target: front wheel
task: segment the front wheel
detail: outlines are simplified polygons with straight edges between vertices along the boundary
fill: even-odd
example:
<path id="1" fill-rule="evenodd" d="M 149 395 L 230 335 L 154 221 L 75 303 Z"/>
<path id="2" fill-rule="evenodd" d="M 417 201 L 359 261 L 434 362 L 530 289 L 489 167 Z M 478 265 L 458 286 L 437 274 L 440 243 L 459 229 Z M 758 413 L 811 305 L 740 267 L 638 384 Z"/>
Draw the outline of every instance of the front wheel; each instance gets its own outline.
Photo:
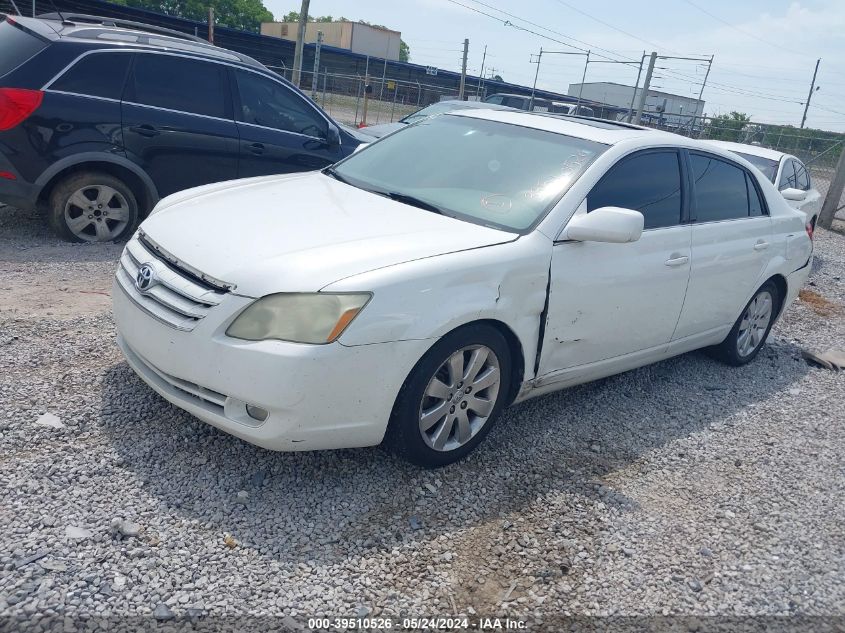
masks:
<path id="1" fill-rule="evenodd" d="M 50 197 L 50 206 L 49 215 L 51 226 L 64 239 L 77 242 L 104 242 L 118 240 L 128 236 L 134 228 L 137 221 L 139 212 L 138 203 L 132 189 L 119 179 L 107 173 L 92 171 L 85 171 L 70 175 L 55 186 Z"/>
<path id="2" fill-rule="evenodd" d="M 725 363 L 735 366 L 741 366 L 751 361 L 756 357 L 766 340 L 774 322 L 779 304 L 779 291 L 773 282 L 768 281 L 759 289 L 751 299 L 736 322 L 725 340 L 713 349 L 714 355 Z"/>
<path id="3" fill-rule="evenodd" d="M 487 435 L 507 400 L 511 384 L 511 354 L 506 340 L 495 328 L 481 323 L 461 328 L 447 335 L 431 348 L 415 366 L 402 388 L 396 402 L 388 431 L 388 442 L 401 456 L 418 465 L 429 467 L 443 466 L 458 461 L 474 449 Z"/>

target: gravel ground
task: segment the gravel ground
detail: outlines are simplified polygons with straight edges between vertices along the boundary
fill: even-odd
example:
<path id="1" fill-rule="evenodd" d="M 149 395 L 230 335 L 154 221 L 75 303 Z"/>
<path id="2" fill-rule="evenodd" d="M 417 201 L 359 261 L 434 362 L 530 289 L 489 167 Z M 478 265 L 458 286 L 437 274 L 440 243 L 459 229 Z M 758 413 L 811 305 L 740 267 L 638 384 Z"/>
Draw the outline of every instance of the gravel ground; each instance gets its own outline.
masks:
<path id="1" fill-rule="evenodd" d="M 697 352 L 511 408 L 478 451 L 460 465 L 428 472 L 398 461 L 378 448 L 301 454 L 270 453 L 224 434 L 171 406 L 146 387 L 120 359 L 107 297 L 120 246 L 67 245 L 51 237 L 37 217 L 5 208 L 0 211 L 0 469 L 0 630 L 35 616 L 139 615 L 160 617 L 290 616 L 283 624 L 313 616 L 519 615 L 539 630 L 558 630 L 555 617 L 592 615 L 845 616 L 845 375 L 810 366 L 800 359 L 800 348 L 845 347 L 845 236 L 819 230 L 811 296 L 791 306 L 759 358 L 748 367 L 732 370 Z"/>

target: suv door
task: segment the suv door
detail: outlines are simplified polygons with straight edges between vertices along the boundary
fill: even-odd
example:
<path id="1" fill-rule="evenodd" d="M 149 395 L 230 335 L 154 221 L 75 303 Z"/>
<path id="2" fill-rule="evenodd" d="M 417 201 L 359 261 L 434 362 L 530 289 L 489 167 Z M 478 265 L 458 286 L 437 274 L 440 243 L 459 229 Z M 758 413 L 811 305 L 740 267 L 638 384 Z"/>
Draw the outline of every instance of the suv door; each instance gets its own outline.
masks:
<path id="1" fill-rule="evenodd" d="M 127 155 L 143 167 L 153 180 L 161 197 L 192 187 L 237 177 L 238 148 L 237 129 L 232 117 L 232 109 L 226 66 L 185 56 L 138 52 L 135 57 L 123 98 L 122 109 L 123 137 Z"/>
<path id="2" fill-rule="evenodd" d="M 670 342 L 683 306 L 689 273 L 691 227 L 685 223 L 687 193 L 678 150 L 668 148 L 641 151 L 621 159 L 604 175 L 587 196 L 576 214 L 587 213 L 604 206 L 616 206 L 640 211 L 644 216 L 644 230 L 639 241 L 625 244 L 565 241 L 556 243 L 553 250 L 548 311 L 539 373 L 546 374 L 627 355 L 637 358 L 661 354 Z"/>
<path id="3" fill-rule="evenodd" d="M 675 338 L 716 336 L 733 325 L 753 292 L 761 282 L 761 276 L 770 256 L 771 224 L 767 208 L 755 176 L 737 164 L 705 153 L 689 152 L 692 181 L 692 264 L 688 291 Z"/>
<path id="4" fill-rule="evenodd" d="M 238 69 L 233 71 L 235 94 L 235 112 L 240 142 L 238 174 L 242 177 L 297 172 L 320 169 L 342 158 L 340 145 L 329 143 L 329 122 L 307 99 L 282 83 L 258 73 Z"/>

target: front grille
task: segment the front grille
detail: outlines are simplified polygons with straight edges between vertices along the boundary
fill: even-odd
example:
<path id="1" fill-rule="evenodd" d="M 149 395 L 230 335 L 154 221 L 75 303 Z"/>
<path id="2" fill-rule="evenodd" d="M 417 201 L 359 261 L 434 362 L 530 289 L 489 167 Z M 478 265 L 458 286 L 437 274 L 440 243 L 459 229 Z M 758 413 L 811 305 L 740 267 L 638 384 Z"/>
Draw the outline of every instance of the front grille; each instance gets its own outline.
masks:
<path id="1" fill-rule="evenodd" d="M 163 260 L 134 236 L 128 243 L 122 255 L 116 277 L 121 288 L 143 310 L 160 321 L 179 330 L 190 331 L 208 314 L 209 310 L 220 303 L 227 292 L 213 289 L 207 284 L 203 283 L 192 273 L 180 269 L 177 265 Z M 147 290 L 140 291 L 136 285 L 139 269 L 146 264 L 153 270 L 155 281 Z"/>

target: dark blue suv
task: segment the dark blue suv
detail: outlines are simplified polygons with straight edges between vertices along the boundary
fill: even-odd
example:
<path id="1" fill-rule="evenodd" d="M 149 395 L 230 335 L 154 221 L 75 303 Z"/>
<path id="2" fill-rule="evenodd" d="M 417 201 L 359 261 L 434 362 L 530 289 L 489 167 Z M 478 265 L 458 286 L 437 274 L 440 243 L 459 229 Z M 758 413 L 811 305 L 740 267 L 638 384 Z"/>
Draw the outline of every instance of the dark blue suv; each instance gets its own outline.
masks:
<path id="1" fill-rule="evenodd" d="M 104 241 L 125 238 L 160 198 L 180 190 L 222 180 L 320 169 L 350 154 L 365 138 L 335 123 L 298 89 L 253 59 L 181 33 L 135 23 L 88 16 L 50 14 L 36 18 L 0 15 L 0 202 L 23 208 L 47 207 L 51 225 L 65 238 L 77 241 Z"/>

